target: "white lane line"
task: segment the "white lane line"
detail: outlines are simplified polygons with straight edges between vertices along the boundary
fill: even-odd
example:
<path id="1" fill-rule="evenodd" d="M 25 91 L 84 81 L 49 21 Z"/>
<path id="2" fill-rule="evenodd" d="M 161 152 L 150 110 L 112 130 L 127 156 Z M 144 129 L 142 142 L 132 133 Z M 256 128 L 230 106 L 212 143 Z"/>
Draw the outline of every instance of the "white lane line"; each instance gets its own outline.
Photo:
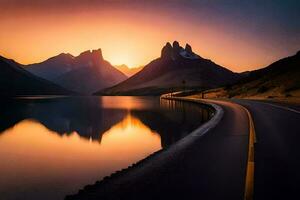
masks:
<path id="1" fill-rule="evenodd" d="M 264 102 L 260 102 L 271 106 L 278 108 L 290 111 L 295 113 L 300 114 L 300 111 L 287 107 L 282 106 L 269 103 Z"/>

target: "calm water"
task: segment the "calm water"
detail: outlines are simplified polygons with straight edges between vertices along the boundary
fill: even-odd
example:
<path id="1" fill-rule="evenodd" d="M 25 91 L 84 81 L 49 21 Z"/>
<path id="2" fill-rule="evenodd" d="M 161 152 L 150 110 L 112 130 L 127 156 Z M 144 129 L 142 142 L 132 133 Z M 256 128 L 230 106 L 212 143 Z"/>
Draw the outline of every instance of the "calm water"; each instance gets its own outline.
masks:
<path id="1" fill-rule="evenodd" d="M 84 186 L 95 182 L 117 170 L 124 168 L 133 163 L 146 157 L 150 154 L 162 148 L 166 148 L 187 134 L 209 118 L 210 114 L 207 110 L 193 104 L 162 100 L 152 97 L 77 97 L 75 98 L 39 98 L 7 99 L 1 99 L 0 122 L 0 199 L 8 200 L 13 199 L 63 199 L 65 195 L 74 193 Z"/>

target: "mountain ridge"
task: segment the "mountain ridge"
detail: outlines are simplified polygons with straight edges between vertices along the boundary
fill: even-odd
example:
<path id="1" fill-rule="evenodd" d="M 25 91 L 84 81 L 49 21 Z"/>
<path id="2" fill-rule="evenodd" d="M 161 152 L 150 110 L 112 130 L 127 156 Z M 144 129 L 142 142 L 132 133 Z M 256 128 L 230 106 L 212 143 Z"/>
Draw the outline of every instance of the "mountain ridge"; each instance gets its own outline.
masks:
<path id="1" fill-rule="evenodd" d="M 140 71 L 126 80 L 110 88 L 98 91 L 94 94 L 115 95 L 158 95 L 165 92 L 168 92 L 176 88 L 193 88 L 197 87 L 202 88 L 211 88 L 231 83 L 239 79 L 239 75 L 207 59 L 205 59 L 193 52 L 191 46 L 187 43 L 185 48 L 182 48 L 177 41 L 174 41 L 172 46 L 169 42 L 162 48 L 160 57 L 153 60 Z M 151 91 L 147 92 L 148 91 L 151 87 Z"/>
<path id="2" fill-rule="evenodd" d="M 125 80 L 127 77 L 121 72 L 111 65 L 108 61 L 104 60 L 101 49 L 95 50 L 88 50 L 81 53 L 77 56 L 72 55 L 63 53 L 56 56 L 50 58 L 40 63 L 37 63 L 24 66 L 25 69 L 34 74 L 41 77 L 60 85 L 64 87 L 78 92 L 84 94 L 90 94 L 100 87 L 101 88 L 105 88 L 114 85 L 119 82 Z"/>
<path id="3" fill-rule="evenodd" d="M 236 83 L 223 88 L 218 88 L 206 91 L 204 95 L 208 98 L 224 97 L 229 98 L 233 97 L 238 98 L 257 98 L 261 99 L 270 98 L 283 98 L 292 97 L 300 98 L 300 51 L 298 51 L 295 55 L 289 56 L 278 60 L 274 62 L 263 68 L 248 72 L 244 73 L 244 77 Z"/>
<path id="4" fill-rule="evenodd" d="M 0 55 L 0 64 L 1 68 L 0 79 L 0 95 L 9 96 L 16 96 L 39 95 L 70 95 L 75 93 L 60 86 L 46 80 L 40 77 L 34 75 L 22 68 L 20 64 L 11 59 L 8 59 Z"/>

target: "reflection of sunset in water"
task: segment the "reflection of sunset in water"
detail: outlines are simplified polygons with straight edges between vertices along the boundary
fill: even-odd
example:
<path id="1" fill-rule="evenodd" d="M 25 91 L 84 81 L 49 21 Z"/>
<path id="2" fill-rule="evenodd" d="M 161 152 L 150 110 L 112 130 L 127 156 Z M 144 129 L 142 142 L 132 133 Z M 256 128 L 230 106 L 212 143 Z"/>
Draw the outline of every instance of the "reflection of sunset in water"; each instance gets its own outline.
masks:
<path id="1" fill-rule="evenodd" d="M 112 98 L 108 96 L 103 96 L 101 99 L 101 105 L 103 108 L 120 109 L 127 109 L 127 110 L 135 108 L 133 109 L 137 110 L 153 108 L 155 105 L 153 102 L 154 98 L 144 98 L 142 97 L 138 98 L 131 96 L 114 96 L 114 98 Z M 119 102 L 121 101 L 122 103 Z"/>
<path id="2" fill-rule="evenodd" d="M 145 155 L 149 153 L 149 152 L 153 152 L 153 148 L 157 150 L 161 148 L 159 135 L 157 133 L 153 132 L 138 119 L 129 114 L 122 121 L 114 126 L 103 135 L 101 143 L 101 148 L 109 150 L 110 153 L 115 152 L 116 156 L 121 154 L 125 154 L 130 155 L 138 153 L 138 152 Z M 127 160 L 127 155 L 126 158 Z"/>
<path id="3" fill-rule="evenodd" d="M 41 199 L 48 195 L 50 199 L 63 198 L 64 195 L 74 192 L 85 185 L 93 182 L 119 169 L 124 168 L 133 163 L 160 149 L 161 145 L 160 138 L 158 134 L 152 131 L 138 119 L 128 114 L 122 121 L 111 127 L 108 131 L 104 133 L 100 144 L 96 141 L 91 141 L 81 138 L 76 132 L 62 136 L 48 129 L 37 121 L 29 120 L 25 120 L 20 122 L 13 127 L 3 132 L 0 136 L 0 156 L 1 160 L 0 171 L 1 176 L 0 183 L 0 194 L 6 193 L 8 198 L 16 195 L 16 189 L 19 190 L 20 195 L 28 194 L 28 197 L 41 197 Z M 51 191 L 47 190 L 51 187 Z"/>

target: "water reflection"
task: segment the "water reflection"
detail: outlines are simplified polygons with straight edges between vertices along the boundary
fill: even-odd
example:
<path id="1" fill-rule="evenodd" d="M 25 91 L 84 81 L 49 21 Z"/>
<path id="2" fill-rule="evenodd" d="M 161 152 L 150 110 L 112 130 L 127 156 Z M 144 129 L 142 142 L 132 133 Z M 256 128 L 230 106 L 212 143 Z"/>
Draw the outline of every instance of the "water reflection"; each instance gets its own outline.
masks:
<path id="1" fill-rule="evenodd" d="M 110 129 L 104 133 L 102 138 L 101 147 L 106 149 L 112 153 L 115 153 L 110 157 L 119 157 L 121 154 L 126 155 L 127 156 L 121 159 L 126 159 L 131 156 L 137 154 L 141 154 L 140 158 L 148 155 L 153 152 L 159 150 L 161 147 L 160 141 L 160 137 L 158 133 L 152 130 L 144 124 L 137 118 L 128 113 L 128 115 L 120 122 L 115 125 Z"/>
<path id="2" fill-rule="evenodd" d="M 1 198 L 8 199 L 62 199 L 67 194 L 74 193 L 80 188 L 135 162 L 162 148 L 166 148 L 183 137 L 202 123 L 207 120 L 210 115 L 209 111 L 198 106 L 171 101 L 161 101 L 157 98 L 133 97 L 95 97 L 91 98 L 68 98 L 46 99 L 42 98 L 36 99 L 31 98 L 23 99 L 2 99 L 0 111 L 0 157 L 1 161 L 0 170 L 0 190 Z"/>
<path id="3" fill-rule="evenodd" d="M 117 109 L 105 109 L 102 107 L 101 98 L 61 98 L 57 99 L 30 99 L 8 100 L 2 100 L 1 103 L 7 106 L 1 107 L 1 111 L 0 132 L 10 127 L 20 121 L 26 119 L 35 119 L 50 129 L 60 134 L 69 134 L 75 131 L 82 137 L 95 140 L 101 139 L 102 134 L 125 117 L 127 110 Z"/>
<path id="4" fill-rule="evenodd" d="M 98 178 L 109 174 L 121 168 L 125 168 L 129 164 L 141 159 L 154 152 L 160 149 L 160 139 L 158 134 L 152 131 L 138 119 L 128 114 L 123 120 L 112 127 L 103 134 L 101 145 L 95 140 L 90 140 L 82 139 L 75 131 L 68 135 L 59 136 L 57 133 L 50 130 L 38 122 L 33 120 L 24 120 L 4 132 L 0 137 L 0 145 L 1 171 L 0 188 L 1 198 L 8 199 L 27 199 L 26 196 L 30 199 L 62 199 L 67 193 L 74 193 L 77 189 L 82 187 L 87 184 L 95 182 Z"/>

